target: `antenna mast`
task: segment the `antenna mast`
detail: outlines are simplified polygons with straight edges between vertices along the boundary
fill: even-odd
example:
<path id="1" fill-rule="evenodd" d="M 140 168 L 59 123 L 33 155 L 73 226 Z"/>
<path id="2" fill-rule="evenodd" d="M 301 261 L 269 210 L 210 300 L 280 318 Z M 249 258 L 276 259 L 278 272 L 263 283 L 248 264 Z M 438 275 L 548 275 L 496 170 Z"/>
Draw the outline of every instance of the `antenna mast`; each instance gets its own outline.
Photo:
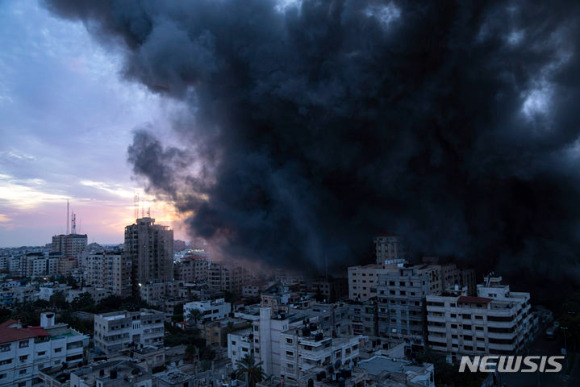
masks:
<path id="1" fill-rule="evenodd" d="M 134 197 L 134 217 L 136 220 L 139 216 L 139 204 L 140 200 L 139 195 L 137 192 Z"/>
<path id="2" fill-rule="evenodd" d="M 67 207 L 66 224 L 66 235 L 70 234 L 69 233 L 69 201 L 67 198 Z"/>
<path id="3" fill-rule="evenodd" d="M 72 234 L 76 234 L 76 215 L 73 211 L 72 216 L 72 218 L 71 222 L 72 226 Z"/>

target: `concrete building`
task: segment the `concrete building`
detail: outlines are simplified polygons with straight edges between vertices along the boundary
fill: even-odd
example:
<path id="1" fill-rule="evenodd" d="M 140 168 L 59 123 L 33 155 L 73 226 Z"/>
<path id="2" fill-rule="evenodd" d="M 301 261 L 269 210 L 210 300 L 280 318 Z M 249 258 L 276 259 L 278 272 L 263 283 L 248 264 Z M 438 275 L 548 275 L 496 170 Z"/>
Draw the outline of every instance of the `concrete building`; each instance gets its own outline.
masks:
<path id="1" fill-rule="evenodd" d="M 387 387 L 414 386 L 435 387 L 435 372 L 434 365 L 429 363 L 418 364 L 404 359 L 391 358 L 383 356 L 376 356 L 359 362 L 358 367 L 364 369 L 367 374 L 364 379 L 371 385 L 378 385 Z"/>
<path id="2" fill-rule="evenodd" d="M 352 328 L 352 334 L 356 335 L 373 336 L 378 336 L 378 306 L 376 300 L 368 300 L 361 302 L 355 302 L 348 304 L 350 321 Z"/>
<path id="3" fill-rule="evenodd" d="M 528 343 L 532 339 L 533 325 L 529 293 L 519 292 L 511 292 L 509 286 L 501 284 L 501 277 L 487 276 L 484 284 L 477 285 L 477 296 L 466 296 L 466 289 L 440 295 L 427 295 L 427 324 L 429 345 L 435 350 L 455 354 L 513 354 L 521 351 Z"/>
<path id="4" fill-rule="evenodd" d="M 210 264 L 207 253 L 202 250 L 188 250 L 181 259 L 178 260 L 174 267 L 175 279 L 188 283 L 196 283 L 194 284 L 206 283 L 208 279 L 208 272 Z"/>
<path id="5" fill-rule="evenodd" d="M 336 302 L 348 296 L 348 278 L 318 278 L 312 282 L 311 286 L 312 290 L 316 295 L 321 297 L 328 302 Z"/>
<path id="6" fill-rule="evenodd" d="M 377 288 L 379 276 L 395 271 L 404 264 L 404 261 L 394 261 L 384 265 L 372 264 L 361 266 L 348 267 L 348 294 L 350 300 L 357 301 L 362 301 L 377 298 Z"/>
<path id="7" fill-rule="evenodd" d="M 379 275 L 378 294 L 378 300 L 379 334 L 384 337 L 399 338 L 406 340 L 410 348 L 414 346 L 423 347 L 425 334 L 425 296 L 432 294 L 440 294 L 442 285 L 441 276 L 441 266 L 424 264 L 398 268 L 398 270 Z"/>
<path id="8" fill-rule="evenodd" d="M 137 312 L 121 311 L 95 315 L 94 320 L 94 338 L 95 348 L 108 355 L 117 353 L 122 350 L 134 345 L 147 346 L 158 346 L 163 344 L 164 328 L 164 313 L 154 310 L 142 309 Z"/>
<path id="9" fill-rule="evenodd" d="M 393 235 L 382 235 L 374 238 L 375 249 L 376 263 L 377 265 L 382 266 L 394 261 L 404 261 L 405 255 L 403 244 L 400 242 L 398 237 Z"/>
<path id="10" fill-rule="evenodd" d="M 121 297 L 129 297 L 131 294 L 131 260 L 119 250 L 94 252 L 84 255 L 83 264 L 85 284 L 94 288 L 99 288 L 106 289 L 110 295 L 115 295 Z"/>
<path id="11" fill-rule="evenodd" d="M 53 236 L 52 241 L 51 252 L 61 253 L 64 257 L 77 259 L 87 246 L 87 239 L 88 239 L 86 234 L 79 234 L 73 233 L 66 235 L 62 234 Z"/>
<path id="12" fill-rule="evenodd" d="M 84 387 L 154 387 L 153 375 L 132 362 L 125 360 L 113 360 L 103 363 L 93 364 L 71 371 L 69 386 Z"/>
<path id="13" fill-rule="evenodd" d="M 127 258 L 131 261 L 132 275 L 131 274 L 133 295 L 139 296 L 139 285 L 151 282 L 165 282 L 173 280 L 173 231 L 167 226 L 155 225 L 155 219 L 148 217 L 136 219 L 136 223 L 125 228 L 125 243 L 124 252 Z"/>
<path id="14" fill-rule="evenodd" d="M 358 337 L 354 336 L 331 338 L 333 337 L 326 337 L 311 324 L 307 324 L 302 327 L 283 332 L 280 336 L 280 375 L 275 375 L 282 377 L 291 382 L 296 382 L 302 379 L 303 375 L 314 368 L 323 367 L 336 366 L 348 368 L 353 366 L 359 357 L 359 347 L 360 343 Z"/>
<path id="15" fill-rule="evenodd" d="M 64 324 L 55 324 L 55 314 L 49 312 L 41 314 L 41 327 L 23 327 L 18 321 L 10 320 L 0 324 L 0 386 L 33 386 L 39 383 L 40 369 L 53 366 L 71 368 L 77 366 L 83 362 L 84 349 L 88 346 L 89 338 Z"/>
<path id="16" fill-rule="evenodd" d="M 258 314 L 250 312 L 236 314 L 237 317 L 245 316 L 252 324 L 253 328 L 228 334 L 228 356 L 235 368 L 236 362 L 248 354 L 253 353 L 257 361 L 262 361 L 265 373 L 277 377 L 283 376 L 291 380 L 297 380 L 302 374 L 315 367 L 326 365 L 334 365 L 340 359 L 342 365 L 348 366 L 353 361 L 358 358 L 359 344 L 358 337 L 342 334 L 349 329 L 346 322 L 347 312 L 345 307 L 334 308 L 330 305 L 319 305 L 305 310 L 298 310 L 291 313 L 272 316 L 270 308 L 260 308 Z"/>
<path id="17" fill-rule="evenodd" d="M 227 317 L 231 312 L 231 305 L 229 302 L 225 302 L 225 299 L 221 298 L 221 299 L 202 301 L 195 301 L 184 304 L 183 308 L 184 312 L 184 317 L 186 321 L 193 310 L 199 310 L 202 315 L 200 323 L 204 323 L 210 321 L 220 320 Z"/>

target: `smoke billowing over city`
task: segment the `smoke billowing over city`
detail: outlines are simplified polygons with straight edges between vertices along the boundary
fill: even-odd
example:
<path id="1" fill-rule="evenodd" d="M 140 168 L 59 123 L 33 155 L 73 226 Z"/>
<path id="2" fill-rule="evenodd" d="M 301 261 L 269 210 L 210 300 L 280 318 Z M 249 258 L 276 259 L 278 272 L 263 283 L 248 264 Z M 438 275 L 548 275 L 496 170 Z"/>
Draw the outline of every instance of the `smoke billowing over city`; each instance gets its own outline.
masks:
<path id="1" fill-rule="evenodd" d="M 579 88 L 580 62 L 578 57 L 580 5 L 573 1 L 550 4 L 536 1 L 489 2 L 461 1 L 232 1 L 84 1 L 46 0 L 46 5 L 55 15 L 83 22 L 94 38 L 125 58 L 122 78 L 145 85 L 150 91 L 187 104 L 188 112 L 172 118 L 176 141 L 168 141 L 153 125 L 137 129 L 127 155 L 135 174 L 146 178 L 149 191 L 171 198 L 186 217 L 192 234 L 214 242 L 226 256 L 253 260 L 283 267 L 323 270 L 325 265 L 357 263 L 375 235 L 389 231 L 403 237 L 412 254 L 449 256 L 504 273 L 540 273 L 549 280 L 575 274 L 580 246 L 580 142 Z"/>

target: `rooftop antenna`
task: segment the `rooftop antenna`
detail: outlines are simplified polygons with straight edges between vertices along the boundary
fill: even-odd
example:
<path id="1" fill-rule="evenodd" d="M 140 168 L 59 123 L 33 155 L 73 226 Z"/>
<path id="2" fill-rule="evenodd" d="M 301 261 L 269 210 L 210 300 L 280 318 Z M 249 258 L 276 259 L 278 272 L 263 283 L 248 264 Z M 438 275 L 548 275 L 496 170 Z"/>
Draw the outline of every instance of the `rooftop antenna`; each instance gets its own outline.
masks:
<path id="1" fill-rule="evenodd" d="M 147 217 L 151 217 L 151 215 L 150 206 L 147 211 Z"/>
<path id="2" fill-rule="evenodd" d="M 66 224 L 66 235 L 70 234 L 69 233 L 69 201 L 67 198 L 67 207 Z"/>
<path id="3" fill-rule="evenodd" d="M 139 195 L 137 192 L 134 196 L 134 217 L 136 220 L 139 216 L 139 204 L 140 198 L 139 200 Z"/>
<path id="4" fill-rule="evenodd" d="M 73 211 L 72 216 L 71 224 L 72 226 L 72 234 L 76 234 L 76 215 Z"/>

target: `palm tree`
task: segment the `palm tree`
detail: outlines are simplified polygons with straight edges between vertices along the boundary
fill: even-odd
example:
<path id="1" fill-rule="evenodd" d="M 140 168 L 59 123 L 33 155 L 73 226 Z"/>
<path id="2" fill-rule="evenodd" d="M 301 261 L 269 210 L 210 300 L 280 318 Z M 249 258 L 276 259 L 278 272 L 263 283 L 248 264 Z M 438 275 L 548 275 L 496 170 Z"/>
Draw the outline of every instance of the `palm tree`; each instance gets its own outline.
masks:
<path id="1" fill-rule="evenodd" d="M 189 329 L 193 328 L 197 328 L 198 322 L 202 319 L 203 315 L 203 313 L 198 309 L 193 309 L 187 314 L 186 319 L 186 324 Z"/>
<path id="2" fill-rule="evenodd" d="M 262 362 L 256 363 L 255 359 L 253 354 L 246 354 L 241 360 L 236 361 L 236 376 L 240 379 L 246 379 L 250 387 L 254 387 L 258 382 L 262 381 L 264 376 L 264 372 L 262 366 Z"/>

